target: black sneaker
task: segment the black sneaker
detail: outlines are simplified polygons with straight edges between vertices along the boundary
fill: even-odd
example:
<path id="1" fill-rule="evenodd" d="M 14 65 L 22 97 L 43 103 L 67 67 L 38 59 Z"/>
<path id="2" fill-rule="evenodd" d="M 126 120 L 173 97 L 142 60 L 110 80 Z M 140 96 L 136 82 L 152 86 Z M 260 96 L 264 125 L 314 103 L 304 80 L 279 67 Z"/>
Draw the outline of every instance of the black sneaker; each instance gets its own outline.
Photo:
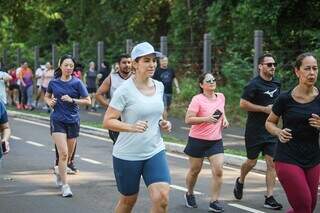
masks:
<path id="1" fill-rule="evenodd" d="M 79 172 L 79 170 L 75 167 L 74 163 L 71 162 L 71 163 L 67 165 L 67 174 L 75 174 Z"/>
<path id="2" fill-rule="evenodd" d="M 198 206 L 197 207 L 195 196 L 192 194 L 188 194 L 187 192 L 184 196 L 185 199 L 185 203 L 186 207 L 191 208 L 197 208 Z"/>
<path id="3" fill-rule="evenodd" d="M 268 197 L 266 196 L 265 195 L 265 200 L 264 207 L 270 209 L 276 210 L 280 210 L 284 207 L 282 205 L 275 200 L 273 196 Z"/>
<path id="4" fill-rule="evenodd" d="M 240 177 L 239 176 L 236 180 L 233 192 L 235 198 L 239 200 L 241 200 L 243 195 L 243 188 L 244 184 L 239 182 Z"/>
<path id="5" fill-rule="evenodd" d="M 216 201 L 210 202 L 209 207 L 209 211 L 216 212 L 223 212 L 224 210 L 223 206 L 217 199 Z"/>

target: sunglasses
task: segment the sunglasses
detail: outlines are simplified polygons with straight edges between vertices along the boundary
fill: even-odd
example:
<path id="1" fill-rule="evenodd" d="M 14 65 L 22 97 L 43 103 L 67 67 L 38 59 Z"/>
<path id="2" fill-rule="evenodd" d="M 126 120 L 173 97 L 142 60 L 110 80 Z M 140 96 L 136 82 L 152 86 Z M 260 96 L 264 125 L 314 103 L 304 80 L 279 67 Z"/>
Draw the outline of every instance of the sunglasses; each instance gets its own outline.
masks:
<path id="1" fill-rule="evenodd" d="M 263 65 L 267 65 L 268 68 L 271 68 L 272 66 L 276 67 L 277 65 L 277 63 L 263 63 Z"/>
<path id="2" fill-rule="evenodd" d="M 213 79 L 208 79 L 203 82 L 207 83 L 211 83 L 212 84 L 216 82 L 216 79 L 211 78 Z"/>

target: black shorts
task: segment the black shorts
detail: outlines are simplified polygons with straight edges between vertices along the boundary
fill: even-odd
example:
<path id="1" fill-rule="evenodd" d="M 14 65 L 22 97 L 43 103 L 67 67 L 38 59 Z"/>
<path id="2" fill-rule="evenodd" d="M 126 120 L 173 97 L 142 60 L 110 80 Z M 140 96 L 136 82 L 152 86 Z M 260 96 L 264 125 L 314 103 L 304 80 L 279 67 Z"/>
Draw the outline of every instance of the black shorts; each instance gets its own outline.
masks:
<path id="1" fill-rule="evenodd" d="M 48 89 L 42 86 L 41 87 L 41 91 L 45 94 L 47 90 Z"/>
<path id="2" fill-rule="evenodd" d="M 268 143 L 256 144 L 258 145 L 247 147 L 246 145 L 247 158 L 251 160 L 257 159 L 258 158 L 260 153 L 262 153 L 263 157 L 264 155 L 268 155 L 272 157 L 274 156 L 276 145 L 276 143 L 266 142 Z"/>
<path id="3" fill-rule="evenodd" d="M 20 86 L 16 84 L 11 84 L 13 85 L 9 85 L 9 87 L 8 87 L 10 91 L 15 90 L 13 89 L 20 90 Z"/>
<path id="4" fill-rule="evenodd" d="M 89 94 L 92 93 L 96 93 L 97 89 L 95 88 L 87 88 L 87 90 Z"/>
<path id="5" fill-rule="evenodd" d="M 223 143 L 222 139 L 218 140 L 206 140 L 195 138 L 189 136 L 188 138 L 188 142 L 184 150 L 184 153 L 192 157 L 196 158 L 200 158 L 209 157 L 216 154 L 224 153 L 223 144 Z"/>
<path id="6" fill-rule="evenodd" d="M 65 123 L 60 121 L 52 120 L 50 122 L 50 130 L 51 134 L 57 132 L 64 133 L 66 134 L 68 139 L 75 138 L 79 136 L 80 127 L 80 123 L 79 122 L 73 123 Z"/>

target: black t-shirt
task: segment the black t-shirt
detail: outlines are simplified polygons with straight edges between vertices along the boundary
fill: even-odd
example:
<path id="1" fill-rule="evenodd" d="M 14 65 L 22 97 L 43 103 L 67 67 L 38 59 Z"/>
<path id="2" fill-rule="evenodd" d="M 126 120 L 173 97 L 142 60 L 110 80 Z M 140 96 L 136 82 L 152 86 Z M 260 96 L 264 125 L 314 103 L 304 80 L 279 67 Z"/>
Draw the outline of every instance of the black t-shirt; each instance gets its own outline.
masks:
<path id="1" fill-rule="evenodd" d="M 108 75 L 110 74 L 110 70 L 106 67 L 105 68 L 101 68 L 99 71 L 99 74 L 102 74 L 102 76 L 98 81 L 98 85 L 100 86 Z"/>
<path id="2" fill-rule="evenodd" d="M 266 106 L 274 103 L 275 99 L 279 96 L 280 92 L 280 82 L 275 80 L 267 81 L 263 79 L 259 76 L 257 76 L 250 81 L 245 87 L 241 98 L 250 102 L 257 105 Z M 268 114 L 261 112 L 250 112 L 250 111 L 246 113 L 248 115 L 246 124 L 245 137 L 246 146 L 249 147 L 264 143 L 274 143 L 278 140 L 273 136 L 265 129 L 265 122 L 268 116 Z"/>
<path id="3" fill-rule="evenodd" d="M 175 74 L 173 69 L 169 68 L 165 69 L 159 68 L 157 68 L 153 77 L 156 80 L 161 81 L 164 85 L 164 93 L 167 94 L 172 94 L 172 89 L 173 79 L 175 78 Z"/>
<path id="4" fill-rule="evenodd" d="M 274 160 L 287 163 L 294 164 L 304 168 L 308 168 L 313 167 L 320 163 L 319 133 L 319 130 L 309 125 L 308 119 L 310 118 L 312 113 L 320 115 L 320 94 L 312 101 L 308 103 L 299 103 L 294 100 L 291 94 L 292 90 L 281 94 L 274 104 L 272 110 L 277 116 L 282 117 L 283 124 L 283 128 L 288 128 L 292 130 L 292 134 L 293 138 L 289 142 L 285 143 L 278 142 L 275 155 Z"/>

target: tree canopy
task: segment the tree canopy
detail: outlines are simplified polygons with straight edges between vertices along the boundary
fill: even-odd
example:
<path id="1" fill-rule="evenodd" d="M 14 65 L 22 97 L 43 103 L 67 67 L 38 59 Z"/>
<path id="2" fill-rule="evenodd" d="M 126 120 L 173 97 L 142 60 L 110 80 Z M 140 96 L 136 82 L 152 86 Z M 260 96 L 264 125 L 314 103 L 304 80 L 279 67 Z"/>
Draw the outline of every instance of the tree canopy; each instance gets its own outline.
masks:
<path id="1" fill-rule="evenodd" d="M 80 42 L 80 58 L 87 61 L 95 59 L 97 42 L 104 41 L 106 48 L 105 58 L 112 61 L 116 55 L 125 51 L 125 40 L 130 38 L 135 42 L 147 40 L 159 48 L 160 36 L 168 35 L 168 50 L 171 60 L 178 69 L 182 70 L 189 65 L 190 69 L 195 69 L 200 73 L 202 61 L 203 34 L 210 32 L 212 36 L 214 71 L 221 74 L 226 80 L 230 71 L 224 69 L 231 64 L 240 65 L 239 69 L 250 67 L 252 63 L 253 49 L 253 30 L 264 30 L 264 50 L 273 52 L 283 66 L 290 64 L 297 54 L 306 51 L 313 51 L 319 54 L 320 20 L 320 2 L 316 0 L 305 1 L 301 0 L 218 0 L 193 1 L 189 0 L 69 0 L 54 1 L 48 0 L 21 0 L 7 1 L 1 0 L 0 5 L 0 33 L 0 50 L 6 49 L 13 50 L 18 47 L 22 48 L 27 56 L 32 57 L 32 48 L 36 45 L 40 46 L 41 56 L 46 57 L 50 54 L 50 44 L 55 43 L 58 47 L 60 53 L 71 52 L 73 42 Z M 251 75 L 245 74 L 242 78 L 247 78 Z"/>

